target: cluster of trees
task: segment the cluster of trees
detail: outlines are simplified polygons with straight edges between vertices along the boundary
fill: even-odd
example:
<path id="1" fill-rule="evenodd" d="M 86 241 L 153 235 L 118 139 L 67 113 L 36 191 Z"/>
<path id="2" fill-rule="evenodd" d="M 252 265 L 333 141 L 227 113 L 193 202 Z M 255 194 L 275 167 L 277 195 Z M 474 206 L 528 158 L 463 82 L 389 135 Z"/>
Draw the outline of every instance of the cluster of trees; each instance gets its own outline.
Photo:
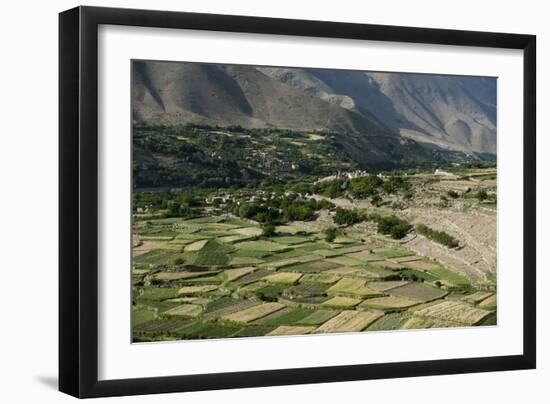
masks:
<path id="1" fill-rule="evenodd" d="M 438 243 L 446 246 L 450 248 L 455 248 L 459 246 L 458 240 L 453 237 L 447 233 L 443 231 L 438 231 L 431 228 L 423 224 L 416 225 L 416 232 L 425 236 L 434 241 Z"/>
<path id="2" fill-rule="evenodd" d="M 334 222 L 339 225 L 344 225 L 348 226 L 360 222 L 367 220 L 376 222 L 377 226 L 377 231 L 381 234 L 389 235 L 395 239 L 401 239 L 414 227 L 408 222 L 393 215 L 387 216 L 383 216 L 377 213 L 372 213 L 367 215 L 365 211 L 360 209 L 352 209 L 338 208 L 333 218 Z M 325 233 L 328 242 L 330 237 L 333 240 L 336 235 L 336 229 L 328 229 Z"/>
<path id="3" fill-rule="evenodd" d="M 368 219 L 377 223 L 377 231 L 382 234 L 386 235 L 390 235 L 393 239 L 400 239 L 406 236 L 407 233 L 412 229 L 412 225 L 408 222 L 393 215 L 387 216 L 382 216 L 378 214 L 372 214 L 368 216 Z"/>
<path id="4" fill-rule="evenodd" d="M 481 189 L 476 192 L 475 196 L 479 201 L 483 201 L 488 199 L 488 194 L 486 190 L 482 189 Z"/>
<path id="5" fill-rule="evenodd" d="M 361 177 L 352 178 L 349 183 L 348 190 L 349 194 L 354 198 L 364 198 L 378 194 L 379 189 L 383 186 L 384 182 L 382 179 L 377 176 L 373 175 L 369 175 Z"/>
<path id="6" fill-rule="evenodd" d="M 329 242 L 333 242 L 338 234 L 338 230 L 336 228 L 332 227 L 327 229 L 326 229 L 324 233 L 325 233 L 325 241 Z"/>
<path id="7" fill-rule="evenodd" d="M 240 204 L 235 204 L 232 212 L 242 218 L 248 218 L 264 224 L 279 223 L 298 220 L 299 221 L 308 221 L 316 219 L 316 211 L 323 209 L 328 209 L 333 206 L 330 202 L 323 200 L 319 201 L 311 199 L 301 199 L 296 197 L 286 196 L 263 200 L 256 202 L 244 202 Z"/>
<path id="8" fill-rule="evenodd" d="M 162 211 L 165 217 L 188 217 L 195 216 L 201 212 L 201 207 L 202 203 L 199 196 L 188 192 L 178 192 L 163 191 L 161 192 L 134 192 L 132 197 L 133 211 L 135 214 L 139 208 L 144 209 L 148 209 L 154 211 Z"/>
<path id="9" fill-rule="evenodd" d="M 367 175 L 365 176 L 353 178 L 348 181 L 340 178 L 319 182 L 314 184 L 308 183 L 297 183 L 290 188 L 295 192 L 302 193 L 316 193 L 329 198 L 343 197 L 347 192 L 351 197 L 358 199 L 363 199 L 369 197 L 373 200 L 375 205 L 381 203 L 380 193 L 393 194 L 401 191 L 405 197 L 412 197 L 411 186 L 407 179 L 398 175 L 391 176 L 385 180 L 375 175 Z"/>
<path id="10" fill-rule="evenodd" d="M 329 180 L 321 182 L 314 184 L 312 191 L 319 194 L 329 198 L 335 198 L 343 196 L 345 192 L 345 184 L 344 180 L 340 179 L 336 179 L 334 180 Z"/>
<path id="11" fill-rule="evenodd" d="M 344 225 L 348 226 L 366 220 L 367 216 L 363 210 L 359 209 L 355 209 L 337 208 L 335 213 L 333 217 L 334 222 L 339 225 Z"/>

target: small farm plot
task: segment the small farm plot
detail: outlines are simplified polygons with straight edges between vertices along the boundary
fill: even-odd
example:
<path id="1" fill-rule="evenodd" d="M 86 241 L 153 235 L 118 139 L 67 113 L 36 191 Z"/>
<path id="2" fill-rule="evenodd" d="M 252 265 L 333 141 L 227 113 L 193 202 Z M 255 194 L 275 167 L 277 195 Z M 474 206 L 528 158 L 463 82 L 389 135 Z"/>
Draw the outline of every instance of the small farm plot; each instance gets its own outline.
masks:
<path id="1" fill-rule="evenodd" d="M 312 261 L 301 264 L 292 265 L 285 268 L 288 271 L 292 271 L 304 273 L 314 273 L 323 271 L 331 269 L 336 267 L 339 265 L 322 260 L 317 261 Z"/>
<path id="2" fill-rule="evenodd" d="M 338 256 L 340 255 L 337 250 L 324 249 L 321 249 L 317 250 L 312 250 L 311 253 L 321 257 L 325 257 L 325 258 Z M 332 262 L 330 261 L 326 260 L 329 262 Z"/>
<path id="3" fill-rule="evenodd" d="M 470 295 L 464 297 L 462 300 L 473 304 L 477 304 L 482 301 L 493 295 L 493 293 L 492 292 L 478 291 Z"/>
<path id="4" fill-rule="evenodd" d="M 328 289 L 326 293 L 333 294 L 341 294 L 357 296 L 362 297 L 373 297 L 380 296 L 381 293 L 366 286 L 366 280 L 361 278 L 355 277 L 344 277 Z"/>
<path id="5" fill-rule="evenodd" d="M 141 333 L 164 333 L 173 331 L 189 323 L 193 320 L 187 319 L 174 318 L 167 320 L 161 319 L 157 319 L 143 323 L 138 325 L 134 325 L 134 332 Z"/>
<path id="6" fill-rule="evenodd" d="M 403 265 L 409 268 L 420 271 L 429 271 L 429 270 L 441 268 L 441 267 L 442 266 L 435 262 L 424 259 L 420 259 L 422 260 L 404 261 L 400 261 Z"/>
<path id="7" fill-rule="evenodd" d="M 329 299 L 322 303 L 321 306 L 326 307 L 343 308 L 341 309 L 348 308 L 352 308 L 358 305 L 361 301 L 362 300 L 353 298 L 341 296 L 336 296 L 334 297 Z"/>
<path id="8" fill-rule="evenodd" d="M 310 241 L 310 238 L 301 236 L 281 236 L 273 239 L 273 241 L 274 241 L 281 244 L 292 245 L 304 243 Z"/>
<path id="9" fill-rule="evenodd" d="M 448 269 L 441 267 L 430 269 L 427 271 L 442 280 L 454 285 L 460 286 L 463 285 L 468 285 L 470 284 L 469 280 L 465 277 L 455 272 Z"/>
<path id="10" fill-rule="evenodd" d="M 248 236 L 252 236 L 253 237 L 258 236 L 262 234 L 262 229 L 258 227 L 244 227 L 240 228 L 236 228 L 231 231 L 239 235 Z"/>
<path id="11" fill-rule="evenodd" d="M 261 259 L 253 257 L 239 257 L 231 256 L 229 262 L 230 265 L 236 265 L 234 266 L 241 265 L 257 265 L 263 263 Z"/>
<path id="12" fill-rule="evenodd" d="M 415 316 L 434 318 L 466 325 L 475 325 L 492 313 L 490 311 L 474 307 L 459 301 L 450 301 L 448 300 L 414 311 Z"/>
<path id="13" fill-rule="evenodd" d="M 257 269 L 254 267 L 242 267 L 244 268 L 240 268 L 228 269 L 223 272 L 226 276 L 227 281 L 233 281 L 255 271 Z"/>
<path id="14" fill-rule="evenodd" d="M 332 274 L 324 272 L 325 273 L 313 274 L 304 274 L 301 279 L 301 283 L 315 283 L 328 284 L 328 285 L 336 283 L 341 277 L 336 274 Z"/>
<path id="15" fill-rule="evenodd" d="M 413 316 L 406 320 L 401 327 L 403 329 L 418 329 L 441 328 L 445 328 L 465 326 L 462 324 L 437 318 Z"/>
<path id="16" fill-rule="evenodd" d="M 242 327 L 239 331 L 232 335 L 232 337 L 256 337 L 263 336 L 274 330 L 277 327 L 271 326 L 263 326 L 247 325 Z"/>
<path id="17" fill-rule="evenodd" d="M 183 316 L 196 317 L 202 313 L 202 306 L 194 304 L 184 304 L 171 309 L 166 311 L 163 315 L 174 316 Z"/>
<path id="18" fill-rule="evenodd" d="M 409 263 L 422 260 L 423 258 L 424 257 L 413 255 L 410 256 L 399 257 L 395 257 L 391 259 L 391 260 L 395 262 L 402 263 Z"/>
<path id="19" fill-rule="evenodd" d="M 392 313 L 386 314 L 375 321 L 366 329 L 369 331 L 377 331 L 396 330 L 402 328 L 405 323 L 409 320 L 410 316 L 407 312 L 400 312 L 398 313 Z"/>
<path id="20" fill-rule="evenodd" d="M 271 272 L 265 269 L 261 269 L 247 274 L 239 278 L 232 281 L 232 285 L 237 286 L 243 286 L 254 282 L 270 274 Z"/>
<path id="21" fill-rule="evenodd" d="M 356 252 L 348 253 L 347 256 L 350 257 L 355 258 L 361 262 L 365 262 L 378 261 L 384 260 L 384 258 L 379 255 L 373 253 L 368 250 L 360 250 Z M 341 249 L 337 251 L 341 251 L 344 249 Z"/>
<path id="22" fill-rule="evenodd" d="M 300 262 L 298 258 L 308 256 L 312 258 L 300 261 L 303 262 L 313 259 L 319 260 L 318 256 L 313 255 L 308 251 L 303 250 L 294 248 L 295 249 L 286 250 L 274 253 L 267 257 L 266 256 L 266 261 L 270 262 L 271 261 L 279 261 L 293 259 L 297 259 L 296 262 Z"/>
<path id="23" fill-rule="evenodd" d="M 379 261 L 371 262 L 371 266 L 376 267 L 378 267 L 391 270 L 397 270 L 403 268 L 404 266 L 405 265 L 387 260 L 383 261 Z"/>
<path id="24" fill-rule="evenodd" d="M 338 248 L 338 252 L 341 254 L 351 254 L 355 253 L 362 252 L 364 251 L 367 256 L 371 254 L 368 247 L 364 245 L 358 245 L 356 246 L 349 246 Z"/>
<path id="25" fill-rule="evenodd" d="M 414 256 L 414 252 L 406 250 L 400 249 L 391 249 L 381 248 L 377 248 L 373 250 L 374 253 L 383 257 L 387 259 Z"/>
<path id="26" fill-rule="evenodd" d="M 316 282 L 300 282 L 299 284 L 287 289 L 286 294 L 288 296 L 315 296 L 324 294 L 330 285 L 325 284 Z"/>
<path id="27" fill-rule="evenodd" d="M 249 308 L 262 304 L 259 302 L 241 299 L 236 299 L 229 297 L 222 297 L 207 304 L 205 308 L 205 316 L 209 318 L 219 318 L 225 315 L 228 315 Z"/>
<path id="28" fill-rule="evenodd" d="M 261 268 L 274 269 L 289 267 L 296 265 L 302 264 L 307 262 L 319 260 L 319 256 L 311 255 L 302 255 L 304 256 L 299 256 L 291 258 L 282 259 L 279 257 L 271 256 L 266 258 L 264 263 L 257 265 Z"/>
<path id="29" fill-rule="evenodd" d="M 385 292 L 398 297 L 402 297 L 423 302 L 425 302 L 441 298 L 447 294 L 447 292 L 424 284 L 416 282 L 412 282 L 405 285 L 390 289 Z"/>
<path id="30" fill-rule="evenodd" d="M 403 286 L 409 283 L 408 281 L 375 281 L 373 282 L 368 282 L 367 286 L 372 289 L 380 292 L 384 292 L 388 290 L 402 286 Z"/>
<path id="31" fill-rule="evenodd" d="M 185 246 L 184 251 L 189 252 L 194 252 L 199 251 L 206 245 L 209 240 L 200 240 L 195 242 L 194 242 Z"/>
<path id="32" fill-rule="evenodd" d="M 157 265 L 172 264 L 176 259 L 180 258 L 184 258 L 184 255 L 178 252 L 171 250 L 152 250 L 140 255 L 133 258 L 133 262 L 139 264 L 148 264 Z"/>
<path id="33" fill-rule="evenodd" d="M 155 312 L 154 310 L 146 309 L 134 309 L 132 313 L 132 321 L 134 326 L 136 326 L 147 322 L 152 320 L 156 318 Z"/>
<path id="34" fill-rule="evenodd" d="M 280 336 L 297 335 L 301 335 L 308 334 L 315 330 L 315 327 L 311 326 L 280 326 L 275 329 L 267 334 L 269 336 Z"/>
<path id="35" fill-rule="evenodd" d="M 242 322 L 247 323 L 256 320 L 269 314 L 273 313 L 286 307 L 286 306 L 280 303 L 273 302 L 271 303 L 265 303 L 230 314 L 223 316 L 224 319 L 236 322 Z"/>
<path id="36" fill-rule="evenodd" d="M 266 325 L 280 326 L 281 325 L 292 325 L 296 323 L 302 323 L 300 321 L 314 313 L 314 311 L 310 309 L 302 308 L 292 308 L 288 307 L 288 308 L 283 309 L 262 318 L 256 321 L 255 323 Z"/>
<path id="37" fill-rule="evenodd" d="M 362 331 L 377 319 L 383 315 L 383 313 L 371 311 L 344 311 L 326 322 L 315 330 L 314 333 L 325 333 L 348 332 L 355 332 Z"/>
<path id="38" fill-rule="evenodd" d="M 278 272 L 271 275 L 266 276 L 264 279 L 268 282 L 273 283 L 277 283 L 293 285 L 302 277 L 302 273 L 288 272 Z"/>
<path id="39" fill-rule="evenodd" d="M 279 251 L 287 248 L 287 246 L 272 241 L 264 240 L 257 240 L 255 241 L 246 241 L 235 244 L 235 247 L 242 250 L 254 251 L 263 252 L 270 252 Z"/>
<path id="40" fill-rule="evenodd" d="M 253 238 L 253 236 L 249 236 L 236 234 L 237 235 L 233 234 L 234 235 L 229 235 L 221 237 L 218 238 L 219 241 L 226 243 L 236 243 L 236 242 L 248 240 L 248 239 Z"/>
<path id="41" fill-rule="evenodd" d="M 177 297 L 179 293 L 179 288 L 158 288 L 146 288 L 139 291 L 135 295 L 138 300 L 144 300 L 159 301 L 172 298 Z"/>
<path id="42" fill-rule="evenodd" d="M 326 261 L 332 263 L 343 266 L 350 266 L 359 265 L 361 264 L 361 260 L 348 256 L 344 255 L 343 256 L 339 256 L 330 258 L 327 258 Z"/>
<path id="43" fill-rule="evenodd" d="M 382 297 L 368 299 L 366 300 L 357 307 L 362 308 L 370 308 L 384 310 L 398 309 L 402 309 L 410 307 L 416 305 L 420 303 L 420 301 L 402 297 L 392 296 L 386 296 Z"/>
<path id="44" fill-rule="evenodd" d="M 320 325 L 334 317 L 340 313 L 340 311 L 334 310 L 315 310 L 312 314 L 300 320 L 296 321 L 296 324 L 303 325 Z"/>
<path id="45" fill-rule="evenodd" d="M 178 294 L 181 295 L 200 294 L 204 293 L 211 292 L 217 289 L 219 287 L 216 285 L 197 285 L 195 286 L 185 286 L 179 289 Z"/>

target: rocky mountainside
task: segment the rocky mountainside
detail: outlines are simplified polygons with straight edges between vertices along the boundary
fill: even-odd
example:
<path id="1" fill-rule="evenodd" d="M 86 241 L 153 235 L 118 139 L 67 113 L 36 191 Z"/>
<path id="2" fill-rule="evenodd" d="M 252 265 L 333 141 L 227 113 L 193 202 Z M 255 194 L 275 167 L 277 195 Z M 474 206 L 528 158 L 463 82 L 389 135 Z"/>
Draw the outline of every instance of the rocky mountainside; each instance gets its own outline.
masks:
<path id="1" fill-rule="evenodd" d="M 263 73 L 292 87 L 299 89 L 305 93 L 358 113 L 371 119 L 375 118 L 380 123 L 388 128 L 399 132 L 402 136 L 445 149 L 472 152 L 496 153 L 496 78 L 398 73 L 382 73 L 321 69 L 257 68 Z"/>
<path id="2" fill-rule="evenodd" d="M 342 144 L 358 161 L 381 162 L 424 155 L 419 144 L 444 149 L 471 152 L 496 153 L 496 79 L 412 74 L 395 74 L 321 69 L 275 68 L 171 62 L 140 62 L 133 63 L 133 121 L 173 124 L 239 125 L 246 128 L 283 128 L 301 131 L 321 130 L 334 132 L 342 136 Z"/>

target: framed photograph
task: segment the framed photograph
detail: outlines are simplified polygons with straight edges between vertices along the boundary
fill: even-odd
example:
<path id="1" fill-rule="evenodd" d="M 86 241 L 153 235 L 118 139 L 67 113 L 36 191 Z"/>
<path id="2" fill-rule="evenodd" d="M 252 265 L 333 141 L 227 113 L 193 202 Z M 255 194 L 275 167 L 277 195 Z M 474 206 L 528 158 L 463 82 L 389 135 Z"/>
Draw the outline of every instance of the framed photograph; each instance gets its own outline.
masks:
<path id="1" fill-rule="evenodd" d="M 481 372 L 536 368 L 535 225 L 535 82 L 536 38 L 528 35 L 141 10 L 80 7 L 60 13 L 60 147 L 59 390 L 79 398 Z"/>

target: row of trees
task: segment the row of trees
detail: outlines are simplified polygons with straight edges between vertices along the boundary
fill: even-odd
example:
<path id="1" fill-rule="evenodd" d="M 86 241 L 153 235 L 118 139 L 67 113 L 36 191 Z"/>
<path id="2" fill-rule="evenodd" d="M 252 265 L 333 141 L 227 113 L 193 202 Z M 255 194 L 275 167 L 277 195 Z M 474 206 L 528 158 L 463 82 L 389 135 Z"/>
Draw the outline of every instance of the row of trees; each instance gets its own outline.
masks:
<path id="1" fill-rule="evenodd" d="M 438 231 L 431 228 L 423 224 L 416 225 L 416 233 L 423 235 L 432 240 L 438 243 L 446 246 L 450 248 L 455 248 L 459 246 L 458 240 L 453 237 L 447 233 L 443 231 Z"/>

